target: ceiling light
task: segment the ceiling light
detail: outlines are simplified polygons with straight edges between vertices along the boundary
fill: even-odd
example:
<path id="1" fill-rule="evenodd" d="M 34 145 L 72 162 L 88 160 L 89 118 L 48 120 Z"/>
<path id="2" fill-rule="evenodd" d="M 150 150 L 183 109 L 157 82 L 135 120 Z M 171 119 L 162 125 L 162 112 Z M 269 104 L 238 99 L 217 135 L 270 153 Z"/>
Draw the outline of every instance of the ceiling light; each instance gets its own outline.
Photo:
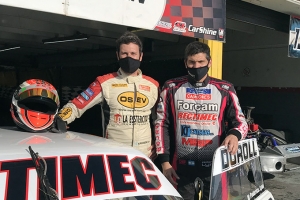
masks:
<path id="1" fill-rule="evenodd" d="M 77 33 L 71 36 L 61 37 L 56 37 L 48 39 L 45 39 L 41 41 L 45 44 L 59 43 L 66 42 L 77 41 L 89 39 L 87 38 L 89 37 L 85 34 Z"/>
<path id="2" fill-rule="evenodd" d="M 285 0 L 287 1 L 295 4 L 300 5 L 300 0 Z"/>
<path id="3" fill-rule="evenodd" d="M 12 47 L 8 47 L 3 49 L 0 49 L 0 52 L 11 50 L 20 48 L 20 46 L 16 46 Z"/>

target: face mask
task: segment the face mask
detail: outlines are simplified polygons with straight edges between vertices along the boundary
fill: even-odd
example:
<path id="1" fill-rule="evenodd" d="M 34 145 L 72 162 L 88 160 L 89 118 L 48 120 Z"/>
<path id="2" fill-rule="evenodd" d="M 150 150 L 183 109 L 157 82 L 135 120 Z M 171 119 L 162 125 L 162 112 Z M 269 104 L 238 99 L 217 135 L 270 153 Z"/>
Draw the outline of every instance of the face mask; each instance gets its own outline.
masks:
<path id="1" fill-rule="evenodd" d="M 187 68 L 188 72 L 188 75 L 192 77 L 195 81 L 199 81 L 200 80 L 207 74 L 209 69 L 208 66 L 207 64 L 207 66 L 198 68 Z"/>
<path id="2" fill-rule="evenodd" d="M 126 73 L 132 73 L 136 71 L 140 66 L 141 61 L 139 60 L 134 59 L 130 57 L 124 57 L 126 58 L 119 59 L 119 64 L 121 69 Z"/>

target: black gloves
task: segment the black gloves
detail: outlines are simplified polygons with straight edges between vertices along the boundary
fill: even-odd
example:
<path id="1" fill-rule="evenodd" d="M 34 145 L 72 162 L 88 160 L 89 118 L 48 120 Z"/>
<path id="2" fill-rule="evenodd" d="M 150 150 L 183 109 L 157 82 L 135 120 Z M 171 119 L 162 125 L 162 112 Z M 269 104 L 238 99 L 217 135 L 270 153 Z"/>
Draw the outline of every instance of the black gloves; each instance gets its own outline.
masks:
<path id="1" fill-rule="evenodd" d="M 61 117 L 57 114 L 54 119 L 54 121 L 50 129 L 51 132 L 58 133 L 63 133 L 67 132 L 67 123 L 61 119 Z"/>

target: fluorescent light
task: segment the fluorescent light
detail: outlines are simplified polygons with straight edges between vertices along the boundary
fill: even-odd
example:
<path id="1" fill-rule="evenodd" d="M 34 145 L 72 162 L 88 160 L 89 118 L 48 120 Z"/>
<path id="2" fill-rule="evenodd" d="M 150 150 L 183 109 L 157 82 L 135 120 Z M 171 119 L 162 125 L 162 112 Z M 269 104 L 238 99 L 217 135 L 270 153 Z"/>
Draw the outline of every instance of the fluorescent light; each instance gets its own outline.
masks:
<path id="1" fill-rule="evenodd" d="M 0 49 L 0 52 L 11 50 L 20 48 L 20 46 L 15 46 L 17 47 L 13 47 L 2 49 Z"/>
<path id="2" fill-rule="evenodd" d="M 77 41 L 84 40 L 88 39 L 88 36 L 86 34 L 82 34 L 78 33 L 76 34 L 71 36 L 63 37 L 56 37 L 48 39 L 45 39 L 41 41 L 45 44 L 61 43 L 66 42 Z"/>
<path id="3" fill-rule="evenodd" d="M 295 4 L 300 5 L 300 0 L 285 0 L 287 1 Z"/>

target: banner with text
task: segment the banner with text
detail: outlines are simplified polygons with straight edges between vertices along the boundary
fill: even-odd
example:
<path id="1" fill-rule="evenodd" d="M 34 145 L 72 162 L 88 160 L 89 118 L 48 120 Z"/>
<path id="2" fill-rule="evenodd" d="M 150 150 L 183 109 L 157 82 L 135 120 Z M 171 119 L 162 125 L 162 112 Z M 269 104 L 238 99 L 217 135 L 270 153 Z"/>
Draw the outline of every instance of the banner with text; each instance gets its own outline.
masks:
<path id="1" fill-rule="evenodd" d="M 290 19 L 290 24 L 289 37 L 289 41 L 288 56 L 294 58 L 300 58 L 300 22 L 300 17 L 291 16 Z"/>
<path id="2" fill-rule="evenodd" d="M 226 14 L 226 0 L 90 0 L 86 1 L 78 0 L 69 0 L 64 3 L 64 1 L 58 0 L 31 0 L 29 5 L 27 1 L 21 0 L 0 0 L 0 5 L 4 5 L 53 13 L 79 18 L 127 26 L 142 29 L 153 30 L 161 32 L 211 40 L 215 40 L 225 42 Z"/>

